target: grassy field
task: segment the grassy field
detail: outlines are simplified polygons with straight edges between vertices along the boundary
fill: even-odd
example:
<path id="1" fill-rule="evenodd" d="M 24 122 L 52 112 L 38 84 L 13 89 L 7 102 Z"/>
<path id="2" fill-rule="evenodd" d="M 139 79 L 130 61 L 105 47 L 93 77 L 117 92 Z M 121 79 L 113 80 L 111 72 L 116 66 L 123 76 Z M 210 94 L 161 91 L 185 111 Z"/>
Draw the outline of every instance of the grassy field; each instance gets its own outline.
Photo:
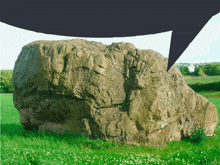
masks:
<path id="1" fill-rule="evenodd" d="M 189 86 L 195 84 L 198 86 L 196 87 L 200 86 L 204 86 L 204 87 L 209 86 L 216 86 L 216 84 L 220 83 L 220 76 L 212 76 L 200 77 L 184 76 L 185 81 Z M 219 98 L 220 100 L 220 91 L 218 90 L 211 91 L 203 90 L 205 91 L 196 92 L 201 95 L 202 95 L 207 98 Z M 209 90 L 210 87 L 208 87 Z M 204 89 L 203 87 L 201 88 Z"/>
<path id="2" fill-rule="evenodd" d="M 185 76 L 184 75 L 185 82 L 188 84 L 203 83 L 205 84 L 210 83 L 220 82 L 220 76 L 211 76 L 199 77 Z"/>
<path id="3" fill-rule="evenodd" d="M 87 164 L 102 165 L 124 164 L 122 165 L 131 164 L 169 164 L 173 165 L 188 164 L 214 164 L 212 165 L 220 164 L 220 124 L 218 124 L 213 136 L 208 138 L 203 144 L 194 144 L 187 141 L 171 142 L 168 146 L 161 148 L 152 147 L 148 148 L 141 146 L 128 146 L 125 144 L 105 142 L 98 140 L 90 140 L 88 137 L 73 133 L 59 134 L 51 134 L 47 133 L 37 134 L 23 130 L 19 120 L 19 114 L 13 105 L 12 94 L 1 94 L 1 131 L 1 160 L 2 165 L 11 165 L 18 164 L 22 165 L 35 164 L 55 165 L 66 164 L 74 164 L 78 165 Z M 220 112 L 220 100 L 216 98 L 208 99 L 213 102 Z M 220 114 L 219 119 L 220 121 Z"/>
<path id="4" fill-rule="evenodd" d="M 24 165 L 32 164 L 37 165 L 58 165 L 62 164 L 79 165 L 83 164 L 106 165 L 120 164 L 124 165 L 129 164 L 144 164 L 142 165 L 151 164 L 166 164 L 175 165 L 190 164 L 188 165 L 196 164 L 211 164 L 215 165 L 220 164 L 220 98 L 219 100 L 220 91 L 204 91 L 198 93 L 208 98 L 208 100 L 214 103 L 218 109 L 219 123 L 217 126 L 213 136 L 208 138 L 204 143 L 199 144 L 195 144 L 185 140 L 178 142 L 172 142 L 162 148 L 151 147 L 147 148 L 142 146 L 127 146 L 126 144 L 105 142 L 98 140 L 91 140 L 85 136 L 73 133 L 58 134 L 48 133 L 36 134 L 36 133 L 23 130 L 22 125 L 20 124 L 18 111 L 14 107 L 12 98 L 13 94 L 0 94 L 1 104 L 1 165 L 13 165 L 17 164 Z M 220 82 L 220 76 L 215 76 L 212 77 L 185 78 L 187 84 L 204 83 L 211 83 Z"/>

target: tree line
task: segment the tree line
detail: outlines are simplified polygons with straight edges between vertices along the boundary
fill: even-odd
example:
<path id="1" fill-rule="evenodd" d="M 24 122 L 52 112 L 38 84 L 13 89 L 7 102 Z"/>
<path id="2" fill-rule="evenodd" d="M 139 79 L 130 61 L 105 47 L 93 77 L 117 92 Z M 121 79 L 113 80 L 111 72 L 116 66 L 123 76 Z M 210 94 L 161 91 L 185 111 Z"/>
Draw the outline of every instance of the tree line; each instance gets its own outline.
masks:
<path id="1" fill-rule="evenodd" d="M 194 72 L 190 73 L 188 66 L 183 66 L 185 67 L 180 68 L 180 73 L 181 71 L 182 75 L 187 75 L 202 76 L 208 75 L 209 76 L 215 76 L 220 75 L 220 63 L 213 63 L 215 64 L 200 65 L 195 67 L 195 68 Z"/>

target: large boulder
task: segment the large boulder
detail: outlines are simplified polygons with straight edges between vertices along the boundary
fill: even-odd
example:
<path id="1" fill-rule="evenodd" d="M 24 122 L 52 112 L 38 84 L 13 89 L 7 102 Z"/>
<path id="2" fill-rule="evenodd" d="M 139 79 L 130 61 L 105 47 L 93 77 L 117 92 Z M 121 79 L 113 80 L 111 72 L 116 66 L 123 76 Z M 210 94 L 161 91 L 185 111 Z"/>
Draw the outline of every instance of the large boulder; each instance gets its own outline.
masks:
<path id="1" fill-rule="evenodd" d="M 218 113 L 214 104 L 210 102 L 204 97 L 197 94 L 186 84 L 179 70 L 174 66 L 167 72 L 168 60 L 158 53 L 152 50 L 142 50 L 136 49 L 134 45 L 129 43 L 114 43 L 108 46 L 98 42 L 94 42 L 77 39 L 72 40 L 54 41 L 37 41 L 24 46 L 15 64 L 13 76 L 13 80 L 15 88 L 14 95 L 14 104 L 20 114 L 20 122 L 25 130 L 32 130 L 34 127 L 39 133 L 43 130 L 62 133 L 65 129 L 77 133 L 85 132 L 92 138 L 120 142 L 124 141 L 128 144 L 132 144 L 150 146 L 160 146 L 172 141 L 178 141 L 191 134 L 192 129 L 203 127 L 207 136 L 212 136 L 218 121 Z"/>

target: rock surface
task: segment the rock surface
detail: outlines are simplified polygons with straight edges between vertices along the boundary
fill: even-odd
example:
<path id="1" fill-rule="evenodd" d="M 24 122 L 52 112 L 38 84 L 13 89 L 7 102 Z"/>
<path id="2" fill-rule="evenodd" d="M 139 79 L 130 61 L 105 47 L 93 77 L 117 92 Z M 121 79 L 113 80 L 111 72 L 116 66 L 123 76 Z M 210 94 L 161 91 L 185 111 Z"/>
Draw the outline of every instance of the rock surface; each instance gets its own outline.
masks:
<path id="1" fill-rule="evenodd" d="M 129 43 L 114 43 L 108 46 L 100 43 L 77 39 L 72 40 L 54 41 L 37 41 L 24 46 L 15 64 L 13 76 L 13 80 L 15 88 L 14 95 L 14 104 L 20 114 L 20 122 L 25 130 L 37 129 L 39 133 L 43 130 L 62 133 L 66 129 L 70 131 L 79 133 L 86 132 L 90 137 L 117 142 L 124 142 L 131 144 L 150 146 L 162 146 L 171 141 L 178 141 L 191 134 L 191 129 L 196 128 L 203 127 L 207 136 L 212 136 L 218 122 L 218 113 L 214 104 L 210 102 L 204 97 L 197 94 L 187 85 L 178 69 L 174 65 L 167 73 L 166 70 L 168 61 L 160 54 L 152 50 L 142 50 L 136 49 L 134 45 Z"/>

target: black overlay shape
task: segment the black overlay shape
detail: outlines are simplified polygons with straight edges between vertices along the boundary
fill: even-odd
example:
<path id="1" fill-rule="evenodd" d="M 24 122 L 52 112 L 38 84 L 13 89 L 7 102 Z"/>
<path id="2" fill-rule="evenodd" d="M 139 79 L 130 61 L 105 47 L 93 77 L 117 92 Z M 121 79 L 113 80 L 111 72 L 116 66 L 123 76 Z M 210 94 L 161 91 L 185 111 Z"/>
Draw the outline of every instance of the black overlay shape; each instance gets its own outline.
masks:
<path id="1" fill-rule="evenodd" d="M 79 37 L 124 37 L 159 33 L 173 30 L 172 31 L 171 45 L 170 49 L 169 58 L 167 72 L 196 36 L 199 32 L 212 17 L 220 12 L 220 1 L 214 0 L 201 0 L 203 1 L 194 0 L 158 1 L 159 0 L 151 1 L 75 1 L 24 1 L 16 0 L 12 1 L 8 0 L 0 3 L 0 21 L 20 28 L 43 33 Z"/>

